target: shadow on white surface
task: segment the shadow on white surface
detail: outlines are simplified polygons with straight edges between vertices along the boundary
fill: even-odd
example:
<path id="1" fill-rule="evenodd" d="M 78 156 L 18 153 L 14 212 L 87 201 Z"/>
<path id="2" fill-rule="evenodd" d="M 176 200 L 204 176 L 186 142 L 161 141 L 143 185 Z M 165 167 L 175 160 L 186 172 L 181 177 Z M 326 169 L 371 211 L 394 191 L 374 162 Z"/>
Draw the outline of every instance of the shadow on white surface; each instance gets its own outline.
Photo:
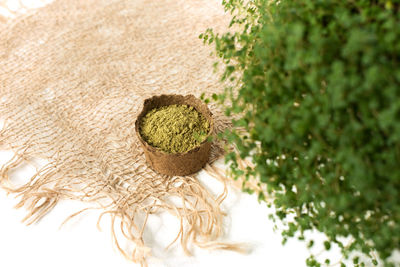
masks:
<path id="1" fill-rule="evenodd" d="M 111 223 L 107 215 L 101 222 L 102 233 L 97 230 L 96 224 L 101 211 L 97 210 L 89 210 L 68 221 L 60 230 L 59 225 L 70 215 L 88 206 L 77 201 L 63 200 L 47 215 L 38 223 L 28 227 L 20 222 L 26 212 L 22 209 L 17 210 L 12 207 L 18 202 L 12 195 L 6 195 L 4 191 L 0 190 L 0 211 L 2 215 L 0 222 L 0 266 L 14 267 L 25 266 L 107 266 L 136 266 L 118 253 L 112 243 L 110 227 Z M 212 251 L 191 247 L 194 257 L 186 257 L 179 245 L 175 244 L 168 250 L 164 249 L 176 236 L 179 230 L 179 221 L 171 215 L 166 213 L 150 217 L 144 233 L 145 242 L 152 248 L 152 256 L 149 260 L 149 266 L 221 266 L 228 265 L 232 267 L 239 266 L 305 266 L 305 260 L 308 254 L 305 243 L 294 240 L 289 241 L 285 246 L 281 245 L 281 235 L 273 231 L 273 224 L 267 217 L 272 211 L 263 203 L 258 203 L 256 196 L 245 194 L 229 187 L 229 194 L 222 207 L 228 214 L 224 222 L 226 231 L 225 241 L 229 241 L 248 244 L 250 251 L 245 255 L 228 251 Z M 215 194 L 222 192 L 223 188 L 222 184 L 202 171 L 199 175 L 199 180 Z M 25 177 L 30 177 L 35 173 L 35 168 L 31 166 L 27 167 L 12 176 L 19 176 L 19 182 L 26 181 Z M 10 152 L 0 152 L 0 164 L 4 163 L 13 156 Z M 121 246 L 129 246 L 125 242 Z"/>

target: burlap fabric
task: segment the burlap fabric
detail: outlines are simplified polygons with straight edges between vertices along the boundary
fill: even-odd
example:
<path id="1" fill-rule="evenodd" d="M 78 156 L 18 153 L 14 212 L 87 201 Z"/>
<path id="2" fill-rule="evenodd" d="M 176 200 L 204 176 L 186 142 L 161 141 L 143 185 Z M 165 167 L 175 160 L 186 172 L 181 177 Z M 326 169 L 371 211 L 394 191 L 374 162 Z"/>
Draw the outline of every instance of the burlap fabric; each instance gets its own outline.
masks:
<path id="1" fill-rule="evenodd" d="M 159 0 L 155 1 L 135 0 L 62 0 L 12 20 L 4 20 L 0 26 L 0 117 L 4 122 L 0 135 L 0 149 L 9 149 L 15 152 L 14 158 L 0 168 L 0 181 L 3 188 L 22 197 L 19 206 L 28 208 L 27 224 L 35 222 L 47 213 L 62 199 L 73 199 L 94 203 L 112 218 L 112 222 L 121 221 L 112 231 L 122 231 L 123 236 L 135 245 L 131 251 L 121 248 L 114 232 L 116 246 L 127 258 L 144 265 L 151 249 L 143 242 L 143 234 L 148 216 L 156 216 L 161 212 L 171 212 L 182 226 L 177 238 L 186 253 L 191 254 L 188 245 L 192 243 L 205 248 L 219 248 L 234 249 L 238 248 L 221 242 L 223 213 L 219 207 L 227 192 L 215 197 L 199 183 L 195 176 L 169 177 L 157 174 L 146 165 L 143 152 L 135 135 L 135 120 L 145 98 L 160 94 L 195 94 L 219 92 L 223 87 L 218 81 L 218 75 L 213 74 L 212 64 L 215 59 L 210 56 L 210 50 L 197 36 L 209 27 L 222 29 L 229 22 L 218 0 Z M 49 163 L 43 167 L 22 186 L 14 187 L 9 173 L 36 158 L 46 159 Z M 230 123 L 214 106 L 210 106 L 215 118 L 215 130 L 220 131 Z M 218 146 L 213 145 L 210 164 L 222 153 Z M 215 167 L 206 166 L 210 173 L 216 175 Z"/>

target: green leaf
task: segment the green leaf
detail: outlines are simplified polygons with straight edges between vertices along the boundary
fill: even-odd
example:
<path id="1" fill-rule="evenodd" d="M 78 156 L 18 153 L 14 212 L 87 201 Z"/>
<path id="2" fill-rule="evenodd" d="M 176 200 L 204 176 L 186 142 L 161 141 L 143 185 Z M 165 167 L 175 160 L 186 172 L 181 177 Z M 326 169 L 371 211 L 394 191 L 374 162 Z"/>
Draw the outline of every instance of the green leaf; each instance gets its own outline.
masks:
<path id="1" fill-rule="evenodd" d="M 215 56 L 221 68 L 224 91 L 210 97 L 218 103 L 225 114 L 232 122 L 233 128 L 219 137 L 226 139 L 228 148 L 237 147 L 237 157 L 244 158 L 250 157 L 255 166 L 251 174 L 239 168 L 237 160 L 228 153 L 226 157 L 234 180 L 244 174 L 247 180 L 256 177 L 274 199 L 276 212 L 273 218 L 288 227 L 282 232 L 283 238 L 301 237 L 307 231 L 320 231 L 326 235 L 325 250 L 329 250 L 334 243 L 338 246 L 345 258 L 357 251 L 372 259 L 370 251 L 376 251 L 384 266 L 390 266 L 388 259 L 400 242 L 400 227 L 396 222 L 400 220 L 400 185 L 399 181 L 400 165 L 400 27 L 399 5 L 396 1 L 285 0 L 275 4 L 268 0 L 246 1 L 224 0 L 225 11 L 231 13 L 230 30 L 218 35 L 208 28 L 201 39 L 214 42 Z M 308 266 L 319 266 L 323 260 L 310 256 L 307 260 Z M 338 241 L 342 237 L 354 238 L 349 246 Z M 353 264 L 362 266 L 363 262 L 353 257 Z M 239 129 L 243 134 L 237 135 L 235 129 Z"/>

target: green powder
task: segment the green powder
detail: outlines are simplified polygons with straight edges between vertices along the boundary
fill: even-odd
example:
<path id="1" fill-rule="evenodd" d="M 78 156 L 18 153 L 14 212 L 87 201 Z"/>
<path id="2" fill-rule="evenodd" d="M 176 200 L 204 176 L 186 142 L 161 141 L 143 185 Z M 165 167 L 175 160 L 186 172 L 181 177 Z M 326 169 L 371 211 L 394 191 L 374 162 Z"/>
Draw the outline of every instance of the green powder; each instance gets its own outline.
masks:
<path id="1" fill-rule="evenodd" d="M 159 148 L 164 151 L 169 153 L 186 152 L 198 146 L 205 140 L 210 129 L 210 125 L 204 116 L 191 106 L 185 105 L 171 105 L 154 109 L 147 113 L 141 122 L 140 129 L 141 135 L 146 142 L 152 146 Z"/>

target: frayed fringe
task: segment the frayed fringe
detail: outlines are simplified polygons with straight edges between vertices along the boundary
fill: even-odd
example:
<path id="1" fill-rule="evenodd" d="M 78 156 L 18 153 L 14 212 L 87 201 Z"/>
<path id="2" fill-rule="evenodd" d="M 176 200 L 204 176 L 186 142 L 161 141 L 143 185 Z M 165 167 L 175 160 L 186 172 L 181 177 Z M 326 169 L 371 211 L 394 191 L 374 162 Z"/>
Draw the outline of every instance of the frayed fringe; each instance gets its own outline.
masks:
<path id="1" fill-rule="evenodd" d="M 254 177 L 246 178 L 245 176 L 237 177 L 233 177 L 229 171 L 230 170 L 223 169 L 214 165 L 206 165 L 205 170 L 208 174 L 224 183 L 229 183 L 232 187 L 240 190 L 245 188 L 249 189 L 257 194 L 264 193 L 262 194 L 267 195 L 267 189 L 265 184 L 261 182 L 258 177 Z M 254 169 L 254 164 L 248 159 L 241 159 L 239 155 L 236 150 L 236 156 L 238 165 L 238 169 L 244 171 L 248 168 Z M 224 191 L 225 195 L 228 193 Z"/>
<path id="2" fill-rule="evenodd" d="M 222 91 L 223 85 L 219 83 L 219 75 L 213 74 L 211 66 L 215 59 L 209 56 L 210 50 L 204 46 L 194 33 L 207 25 L 213 25 L 223 29 L 229 22 L 227 17 L 221 16 L 223 10 L 220 4 L 208 1 L 152 1 L 150 10 L 147 1 L 91 1 L 69 0 L 56 1 L 34 13 L 20 16 L 4 27 L 0 24 L 0 32 L 5 32 L 0 41 L 0 53 L 4 54 L 0 87 L 0 117 L 8 121 L 0 133 L 0 149 L 16 151 L 15 157 L 0 168 L 0 186 L 21 199 L 16 207 L 26 207 L 28 211 L 25 223 L 29 224 L 37 222 L 55 206 L 59 200 L 68 199 L 91 203 L 103 213 L 98 220 L 106 216 L 111 218 L 113 226 L 111 231 L 115 245 L 127 258 L 144 266 L 151 251 L 142 238 L 147 219 L 162 212 L 168 212 L 176 217 L 180 223 L 180 228 L 173 243 L 179 243 L 187 255 L 191 255 L 191 244 L 210 249 L 216 248 L 241 251 L 238 245 L 218 242 L 223 235 L 223 220 L 225 213 L 219 208 L 227 193 L 226 189 L 218 196 L 211 194 L 193 177 L 167 177 L 156 174 L 147 165 L 132 126 L 141 103 L 151 94 L 178 92 L 184 94 L 216 93 Z M 50 163 L 42 167 L 23 185 L 14 186 L 11 173 L 35 157 L 49 159 Z M 230 119 L 213 107 L 216 131 L 220 132 L 230 126 Z M 211 158 L 215 159 L 222 154 L 221 147 L 213 146 Z M 134 245 L 130 250 L 119 244 L 126 243 Z M 200 6 L 204 7 L 201 12 L 185 12 L 189 10 L 196 10 Z M 219 180 L 225 183 L 227 179 L 220 172 Z M 73 214 L 69 218 L 81 215 L 84 210 Z M 143 10 L 139 17 L 136 21 L 137 10 Z M 93 66 L 81 70 L 76 66 Z M 159 21 L 154 19 L 159 17 L 168 18 Z M 142 35 L 147 38 L 131 38 Z"/>
<path id="3" fill-rule="evenodd" d="M 10 172 L 17 169 L 21 165 L 29 162 L 24 153 L 27 148 L 19 150 L 0 170 L 0 184 L 8 193 L 12 193 L 21 198 L 16 208 L 26 207 L 28 213 L 23 220 L 27 225 L 37 222 L 50 211 L 54 208 L 60 199 L 74 199 L 89 202 L 95 202 L 100 206 L 93 208 L 86 208 L 71 215 L 62 223 L 61 227 L 71 219 L 86 211 L 93 209 L 100 209 L 104 210 L 99 217 L 97 226 L 101 230 L 100 223 L 105 214 L 111 216 L 111 233 L 114 244 L 120 253 L 126 258 L 143 266 L 147 266 L 147 259 L 151 254 L 151 249 L 144 244 L 143 233 L 149 216 L 160 211 L 166 211 L 178 218 L 180 222 L 180 229 L 176 237 L 166 249 L 179 241 L 186 255 L 192 255 L 188 245 L 193 244 L 205 249 L 223 249 L 244 253 L 248 250 L 244 244 L 233 244 L 216 241 L 223 236 L 223 218 L 225 214 L 221 211 L 220 206 L 228 194 L 227 185 L 227 178 L 223 174 L 222 169 L 209 165 L 205 166 L 205 171 L 224 184 L 224 191 L 215 198 L 205 189 L 200 185 L 195 177 L 173 177 L 165 179 L 167 191 L 161 192 L 158 196 L 152 195 L 152 201 L 147 201 L 150 197 L 143 195 L 140 202 L 137 194 L 125 195 L 121 198 L 105 205 L 102 196 L 92 192 L 82 194 L 80 190 L 73 190 L 72 183 L 67 181 L 71 178 L 58 175 L 59 168 L 51 164 L 45 165 L 32 176 L 26 184 L 18 187 L 14 186 L 10 178 Z M 118 234 L 134 245 L 133 249 L 128 251 L 120 245 L 121 240 L 117 239 Z M 175 205 L 169 201 L 169 197 L 179 197 L 182 205 Z M 135 217 L 144 218 L 144 222 L 140 225 L 135 222 Z M 116 225 L 119 219 L 119 227 Z"/>

